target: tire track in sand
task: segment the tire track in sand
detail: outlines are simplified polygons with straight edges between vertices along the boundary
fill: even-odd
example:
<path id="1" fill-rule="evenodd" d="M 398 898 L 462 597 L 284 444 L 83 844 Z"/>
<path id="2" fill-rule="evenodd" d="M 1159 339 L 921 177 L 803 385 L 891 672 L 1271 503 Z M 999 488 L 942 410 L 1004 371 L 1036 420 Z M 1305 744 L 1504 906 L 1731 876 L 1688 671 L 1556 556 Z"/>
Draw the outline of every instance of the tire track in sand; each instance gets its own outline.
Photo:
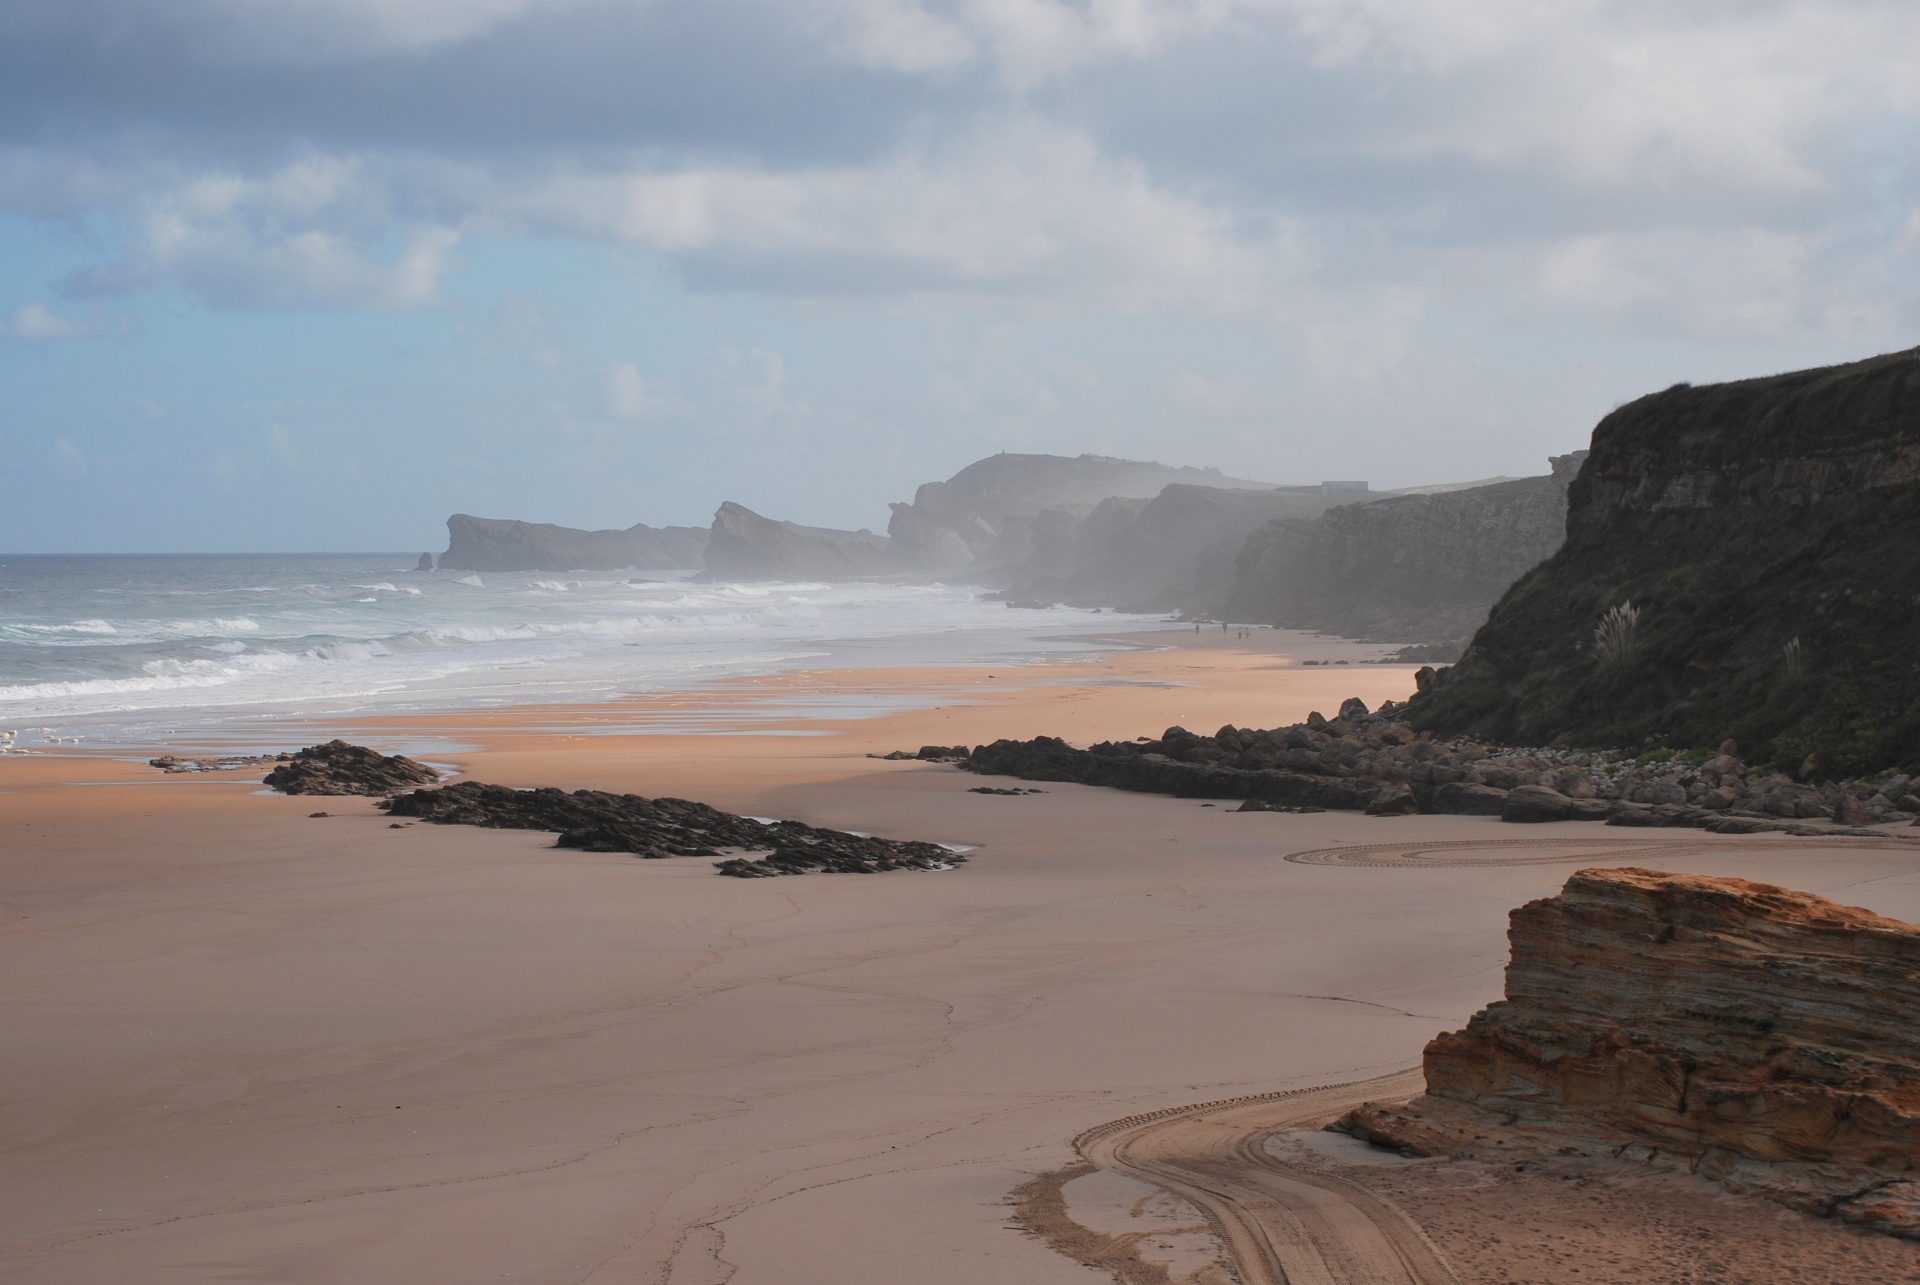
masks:
<path id="1" fill-rule="evenodd" d="M 1418 1067 L 1373 1079 L 1222 1100 L 1128 1117 L 1092 1128 L 1074 1140 L 1086 1162 L 1161 1187 L 1199 1207 L 1226 1248 L 1243 1285 L 1458 1285 L 1457 1277 L 1418 1227 L 1387 1201 L 1352 1182 L 1276 1159 L 1263 1148 L 1265 1139 L 1276 1132 L 1320 1126 L 1365 1101 L 1411 1097 L 1424 1088 Z"/>
<path id="2" fill-rule="evenodd" d="M 1095 1127 L 1076 1137 L 1074 1146 L 1087 1163 L 1161 1187 L 1198 1207 L 1225 1246 L 1243 1285 L 1459 1285 L 1458 1277 L 1415 1223 L 1384 1198 L 1353 1182 L 1276 1158 L 1263 1145 L 1272 1134 L 1323 1125 L 1364 1101 L 1406 1099 L 1425 1089 L 1417 1066 L 1373 1079 L 1229 1099 L 1131 1116 Z M 1691 841 L 1533 837 L 1346 845 L 1287 854 L 1285 860 L 1301 864 L 1372 867 L 1460 867 L 1602 862 L 1624 858 L 1674 858 L 1712 851 L 1779 851 L 1780 842 L 1731 839 Z M 1890 834 L 1884 841 L 1835 836 L 1843 847 L 1920 852 L 1918 844 Z M 1492 849 L 1500 855 L 1468 856 Z"/>

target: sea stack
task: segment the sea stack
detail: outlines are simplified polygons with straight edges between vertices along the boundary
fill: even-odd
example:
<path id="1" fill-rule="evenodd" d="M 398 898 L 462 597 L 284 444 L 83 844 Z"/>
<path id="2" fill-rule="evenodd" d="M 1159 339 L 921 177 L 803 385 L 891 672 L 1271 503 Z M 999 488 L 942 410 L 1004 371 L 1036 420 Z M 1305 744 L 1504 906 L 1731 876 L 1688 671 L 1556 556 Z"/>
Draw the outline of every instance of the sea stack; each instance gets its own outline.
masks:
<path id="1" fill-rule="evenodd" d="M 1425 1047 L 1426 1095 L 1405 1106 L 1363 1106 L 1339 1126 L 1370 1140 L 1424 1154 L 1607 1155 L 1696 1172 L 1731 1188 L 1910 1237 L 1920 1232 L 1920 927 L 1783 888 L 1741 880 L 1628 868 L 1578 871 L 1559 894 L 1512 911 L 1505 997 Z"/>

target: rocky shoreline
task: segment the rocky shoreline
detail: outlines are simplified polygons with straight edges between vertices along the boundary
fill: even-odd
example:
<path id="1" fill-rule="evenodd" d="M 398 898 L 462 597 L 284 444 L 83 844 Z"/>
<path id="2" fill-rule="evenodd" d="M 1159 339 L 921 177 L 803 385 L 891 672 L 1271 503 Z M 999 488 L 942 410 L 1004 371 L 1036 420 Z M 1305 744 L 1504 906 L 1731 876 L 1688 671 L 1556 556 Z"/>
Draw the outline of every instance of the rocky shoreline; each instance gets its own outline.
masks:
<path id="1" fill-rule="evenodd" d="M 1794 774 L 1744 763 L 1730 741 L 1711 754 L 1507 746 L 1416 731 L 1404 721 L 1405 704 L 1389 702 L 1374 712 L 1354 697 L 1330 720 L 1315 712 L 1300 724 L 1264 730 L 1223 727 L 1210 737 L 1170 727 L 1158 739 L 1101 743 L 1081 750 L 1051 736 L 976 747 L 959 765 L 970 772 L 1038 781 L 1072 782 L 1182 797 L 1247 800 L 1246 810 L 1321 808 L 1386 816 L 1428 813 L 1494 816 L 1516 824 L 1588 819 L 1618 826 L 1701 828 L 1720 833 L 1876 834 L 1864 827 L 1920 821 L 1920 799 L 1911 776 L 1896 772 L 1843 780 L 1824 779 L 1824 762 L 1811 755 Z"/>

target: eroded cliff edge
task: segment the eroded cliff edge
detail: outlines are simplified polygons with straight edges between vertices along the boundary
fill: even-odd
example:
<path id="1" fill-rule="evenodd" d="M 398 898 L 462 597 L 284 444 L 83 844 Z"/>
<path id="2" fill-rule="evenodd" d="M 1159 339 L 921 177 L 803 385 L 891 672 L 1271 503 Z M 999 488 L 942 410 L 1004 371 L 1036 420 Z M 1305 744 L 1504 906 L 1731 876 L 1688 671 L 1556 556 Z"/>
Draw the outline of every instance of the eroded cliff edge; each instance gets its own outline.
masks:
<path id="1" fill-rule="evenodd" d="M 1367 1105 L 1339 1126 L 1373 1141 L 1421 1153 L 1509 1157 L 1543 1154 L 1611 1155 L 1700 1173 L 1734 1190 L 1765 1195 L 1790 1206 L 1912 1237 L 1920 1230 L 1920 928 L 1810 895 L 1749 881 L 1628 868 L 1580 870 L 1560 893 L 1512 911 L 1505 997 L 1474 1016 L 1464 1030 L 1439 1035 L 1425 1048 L 1426 1095 L 1402 1106 Z"/>
<path id="2" fill-rule="evenodd" d="M 1841 366 L 1699 388 L 1680 385 L 1625 405 L 1599 422 L 1586 463 L 1569 488 L 1565 544 L 1503 595 L 1461 659 L 1409 712 L 1416 726 L 1527 743 L 1709 747 L 1731 736 L 1757 761 L 1799 764 L 1815 754 L 1834 771 L 1853 774 L 1920 760 L 1920 348 Z"/>

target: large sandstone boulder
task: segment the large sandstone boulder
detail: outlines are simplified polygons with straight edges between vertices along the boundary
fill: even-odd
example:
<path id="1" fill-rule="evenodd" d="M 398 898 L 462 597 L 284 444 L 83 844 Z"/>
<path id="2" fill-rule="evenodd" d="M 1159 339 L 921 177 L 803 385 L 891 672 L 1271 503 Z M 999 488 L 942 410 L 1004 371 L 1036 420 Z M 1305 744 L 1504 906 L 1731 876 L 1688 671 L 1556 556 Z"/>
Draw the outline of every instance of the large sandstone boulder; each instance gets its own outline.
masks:
<path id="1" fill-rule="evenodd" d="M 1911 1178 L 1920 1160 L 1920 928 L 1806 894 L 1754 882 L 1638 869 L 1596 869 L 1577 872 L 1558 896 L 1532 902 L 1512 912 L 1506 998 L 1477 1013 L 1463 1030 L 1438 1035 L 1425 1049 L 1426 1096 L 1404 1106 L 1365 1106 L 1343 1124 L 1363 1137 L 1429 1154 L 1608 1154 L 1698 1172 L 1738 1190 L 1762 1193 L 1792 1206 L 1909 1235 L 1920 1235 L 1920 1191 Z"/>

